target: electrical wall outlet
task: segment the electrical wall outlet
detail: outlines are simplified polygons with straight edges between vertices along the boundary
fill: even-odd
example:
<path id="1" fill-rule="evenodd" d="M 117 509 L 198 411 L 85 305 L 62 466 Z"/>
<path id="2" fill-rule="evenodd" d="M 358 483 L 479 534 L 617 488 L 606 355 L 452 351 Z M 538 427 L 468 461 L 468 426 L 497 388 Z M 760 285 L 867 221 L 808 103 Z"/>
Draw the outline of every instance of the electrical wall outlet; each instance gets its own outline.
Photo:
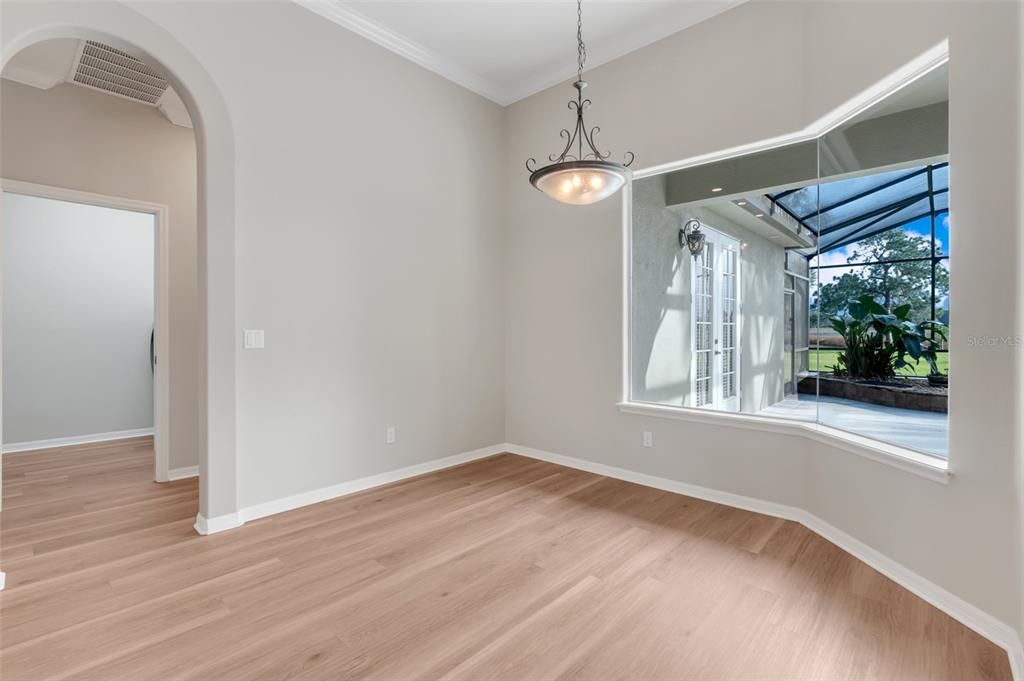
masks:
<path id="1" fill-rule="evenodd" d="M 245 329 L 243 335 L 244 349 L 264 349 L 264 330 Z"/>
<path id="2" fill-rule="evenodd" d="M 394 444 L 396 441 L 396 429 L 393 427 L 386 428 L 385 439 L 386 444 Z"/>
<path id="3" fill-rule="evenodd" d="M 643 431 L 643 447 L 653 447 L 653 435 L 651 431 Z"/>

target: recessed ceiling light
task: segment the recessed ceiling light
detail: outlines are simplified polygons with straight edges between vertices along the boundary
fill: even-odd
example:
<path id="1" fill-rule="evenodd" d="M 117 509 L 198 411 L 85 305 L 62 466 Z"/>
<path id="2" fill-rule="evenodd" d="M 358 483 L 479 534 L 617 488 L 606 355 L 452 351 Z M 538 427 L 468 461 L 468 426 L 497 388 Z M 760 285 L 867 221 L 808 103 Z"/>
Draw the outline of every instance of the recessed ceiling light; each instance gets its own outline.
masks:
<path id="1" fill-rule="evenodd" d="M 741 200 L 737 202 L 738 207 L 739 206 L 743 206 L 747 205 L 747 202 L 743 200 Z"/>
<path id="2" fill-rule="evenodd" d="M 756 216 L 754 217 L 760 218 L 764 217 L 764 214 L 762 213 L 758 213 L 754 215 Z"/>
<path id="3" fill-rule="evenodd" d="M 711 191 L 717 193 L 717 192 L 721 192 L 723 188 L 721 187 L 715 187 L 711 189 Z"/>

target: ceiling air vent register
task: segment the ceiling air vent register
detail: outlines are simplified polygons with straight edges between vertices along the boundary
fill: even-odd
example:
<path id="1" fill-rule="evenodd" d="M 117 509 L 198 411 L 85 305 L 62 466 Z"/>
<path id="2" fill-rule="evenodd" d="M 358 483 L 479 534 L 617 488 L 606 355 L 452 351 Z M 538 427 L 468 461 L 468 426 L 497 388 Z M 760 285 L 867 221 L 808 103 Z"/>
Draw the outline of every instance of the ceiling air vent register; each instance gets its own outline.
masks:
<path id="1" fill-rule="evenodd" d="M 77 84 L 140 102 L 155 106 L 169 86 L 168 82 L 153 69 L 140 60 L 122 51 L 99 42 L 87 40 L 82 43 L 81 50 L 73 68 L 73 81 Z"/>

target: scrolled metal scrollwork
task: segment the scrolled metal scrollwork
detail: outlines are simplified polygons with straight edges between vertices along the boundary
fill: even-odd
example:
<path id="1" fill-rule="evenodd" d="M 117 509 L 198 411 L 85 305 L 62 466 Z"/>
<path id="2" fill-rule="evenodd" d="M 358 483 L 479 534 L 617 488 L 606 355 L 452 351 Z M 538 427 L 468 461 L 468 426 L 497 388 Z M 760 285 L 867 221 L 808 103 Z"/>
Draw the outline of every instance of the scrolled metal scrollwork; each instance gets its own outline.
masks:
<path id="1" fill-rule="evenodd" d="M 547 155 L 551 165 L 540 168 L 536 167 L 536 161 L 533 157 L 527 160 L 526 166 L 531 175 L 530 182 L 536 186 L 540 178 L 561 170 L 558 166 L 562 164 L 572 164 L 576 167 L 583 166 L 618 175 L 624 178 L 629 176 L 627 169 L 635 160 L 634 152 L 626 152 L 624 157 L 626 162 L 621 165 L 608 160 L 612 153 L 599 150 L 595 140 L 601 129 L 598 125 L 588 128 L 584 121 L 584 112 L 590 109 L 592 103 L 589 98 L 584 98 L 582 93 L 587 84 L 583 79 L 583 72 L 586 59 L 586 50 L 582 34 L 582 1 L 577 0 L 577 31 L 578 65 L 577 79 L 573 84 L 577 91 L 576 98 L 567 102 L 567 108 L 576 113 L 576 122 L 574 128 L 562 129 L 559 134 L 566 144 L 561 152 Z"/>

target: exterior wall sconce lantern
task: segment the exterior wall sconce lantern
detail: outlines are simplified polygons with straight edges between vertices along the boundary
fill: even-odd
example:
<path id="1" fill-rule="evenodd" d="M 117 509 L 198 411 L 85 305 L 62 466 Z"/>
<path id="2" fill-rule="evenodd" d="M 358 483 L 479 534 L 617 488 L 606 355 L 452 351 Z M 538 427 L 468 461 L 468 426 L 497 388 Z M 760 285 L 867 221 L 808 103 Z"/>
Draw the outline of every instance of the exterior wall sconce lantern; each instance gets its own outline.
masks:
<path id="1" fill-rule="evenodd" d="M 699 220 L 695 219 L 689 219 L 679 231 L 678 237 L 680 246 L 688 249 L 691 254 L 695 258 L 703 252 L 705 241 L 705 234 L 701 230 L 701 224 Z"/>

